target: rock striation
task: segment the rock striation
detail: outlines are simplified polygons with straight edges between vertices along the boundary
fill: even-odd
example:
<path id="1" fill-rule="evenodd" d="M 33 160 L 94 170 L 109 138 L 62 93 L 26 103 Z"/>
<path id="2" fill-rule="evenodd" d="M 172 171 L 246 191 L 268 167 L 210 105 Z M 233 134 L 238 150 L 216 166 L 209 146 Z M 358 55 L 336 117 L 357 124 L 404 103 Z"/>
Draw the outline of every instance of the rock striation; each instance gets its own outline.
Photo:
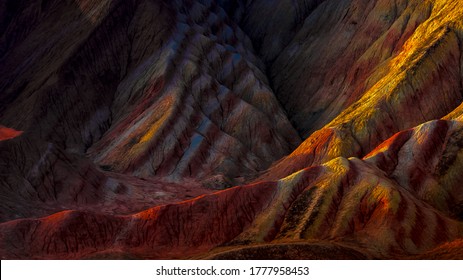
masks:
<path id="1" fill-rule="evenodd" d="M 463 12 L 461 1 L 439 0 L 359 0 L 235 1 L 221 0 L 129 1 L 55 0 L 28 2 L 7 0 L 0 3 L 0 235 L 0 258 L 5 259 L 167 259 L 171 258 L 240 259 L 462 259 L 463 219 Z"/>

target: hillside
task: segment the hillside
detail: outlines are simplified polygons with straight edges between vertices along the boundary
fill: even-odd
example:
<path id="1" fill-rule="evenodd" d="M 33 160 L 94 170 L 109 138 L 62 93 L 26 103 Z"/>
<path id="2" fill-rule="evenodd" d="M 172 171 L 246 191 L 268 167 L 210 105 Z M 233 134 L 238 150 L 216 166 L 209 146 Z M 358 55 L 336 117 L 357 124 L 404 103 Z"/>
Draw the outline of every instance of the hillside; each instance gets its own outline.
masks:
<path id="1" fill-rule="evenodd" d="M 0 4 L 0 258 L 5 259 L 197 258 L 218 259 L 463 259 L 463 2 L 447 0 L 300 0 L 294 1 L 238 0 L 139 0 L 65 0 L 19 1 L 7 0 Z"/>

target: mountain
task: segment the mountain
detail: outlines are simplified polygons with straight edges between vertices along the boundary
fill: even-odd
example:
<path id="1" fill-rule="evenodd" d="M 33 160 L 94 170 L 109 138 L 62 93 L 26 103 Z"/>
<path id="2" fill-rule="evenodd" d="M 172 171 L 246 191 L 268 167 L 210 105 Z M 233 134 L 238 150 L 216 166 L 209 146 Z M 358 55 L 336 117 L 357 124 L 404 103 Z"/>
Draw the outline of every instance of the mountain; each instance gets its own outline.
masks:
<path id="1" fill-rule="evenodd" d="M 216 259 L 463 259 L 463 73 L 463 2 L 446 0 L 296 0 L 245 0 L 238 1 L 218 0 L 111 0 L 45 0 L 33 2 L 7 0 L 0 3 L 0 135 L 0 258 L 5 259 L 197 258 Z"/>

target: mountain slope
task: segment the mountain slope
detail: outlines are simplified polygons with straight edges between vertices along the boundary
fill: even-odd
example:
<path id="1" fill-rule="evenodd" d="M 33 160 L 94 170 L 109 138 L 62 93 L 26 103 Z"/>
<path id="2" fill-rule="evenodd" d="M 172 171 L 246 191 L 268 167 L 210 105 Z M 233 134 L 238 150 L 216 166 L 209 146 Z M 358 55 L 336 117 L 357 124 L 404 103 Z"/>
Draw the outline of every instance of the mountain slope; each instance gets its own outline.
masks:
<path id="1" fill-rule="evenodd" d="M 8 49 L 1 62 L 2 122 L 5 126 L 34 131 L 40 139 L 58 144 L 67 151 L 88 155 L 98 164 L 119 172 L 136 174 L 140 176 L 163 175 L 199 177 L 226 172 L 228 177 L 241 176 L 263 169 L 276 159 L 286 154 L 299 143 L 299 139 L 280 108 L 262 72 L 259 59 L 254 56 L 246 36 L 227 16 L 221 8 L 215 4 L 190 1 L 178 1 L 167 4 L 160 1 L 67 1 L 47 1 L 42 4 L 29 5 L 8 26 L 2 38 L 2 46 Z M 38 11 L 36 24 L 32 21 L 23 26 L 19 23 L 29 18 L 28 10 Z M 66 30 L 61 30 L 55 22 L 68 26 Z M 18 34 L 28 33 L 22 41 Z M 32 52 L 38 55 L 29 57 L 24 54 Z M 25 113 L 18 116 L 19 109 Z"/>
<path id="2" fill-rule="evenodd" d="M 213 1 L 205 0 L 83 1 L 39 1 L 33 4 L 9 0 L 0 5 L 0 174 L 0 255 L 2 259 L 159 258 L 253 259 L 258 258 L 369 259 L 417 259 L 462 258 L 463 220 L 463 74 L 463 10 L 461 1 L 439 0 L 383 0 Z"/>
<path id="3" fill-rule="evenodd" d="M 62 209 L 75 209 L 75 202 L 97 204 L 100 199 L 93 192 L 114 196 L 114 187 L 120 185 L 131 190 L 143 185 L 143 192 L 152 187 L 152 177 L 171 185 L 181 182 L 179 189 L 166 192 L 164 187 L 156 187 L 163 199 L 148 196 L 128 208 L 140 210 L 156 201 L 171 202 L 179 200 L 179 193 L 189 188 L 189 197 L 209 192 L 208 188 L 221 189 L 249 178 L 289 152 L 300 143 L 299 137 L 288 121 L 269 86 L 260 61 L 254 54 L 248 38 L 217 4 L 206 1 L 41 1 L 34 3 L 7 1 L 2 14 L 12 15 L 3 19 L 5 31 L 0 41 L 3 50 L 0 62 L 0 121 L 5 126 L 26 132 L 10 143 L 0 143 L 3 156 L 1 190 L 7 210 L 3 211 L 0 220 L 10 219 L 10 211 L 16 217 L 49 214 Z M 74 188 L 81 189 L 86 199 L 64 199 Z M 25 192 L 38 193 L 39 201 L 29 196 L 21 198 Z M 64 160 L 66 168 L 56 168 L 63 163 L 55 158 Z M 86 162 L 84 171 L 80 170 L 81 162 Z M 12 169 L 11 163 L 17 165 L 20 170 Z"/>
<path id="4" fill-rule="evenodd" d="M 417 26 L 401 47 L 386 60 L 371 71 L 370 75 L 355 77 L 355 83 L 369 83 L 368 87 L 357 93 L 351 92 L 342 93 L 337 90 L 346 88 L 346 83 L 333 87 L 333 96 L 338 96 L 331 104 L 339 109 L 324 108 L 323 112 L 336 115 L 333 120 L 326 119 L 322 120 L 323 127 L 313 133 L 289 156 L 270 169 L 268 175 L 261 178 L 281 178 L 309 165 L 323 163 L 339 156 L 349 157 L 354 156 L 362 157 L 383 141 L 398 132 L 431 120 L 443 117 L 459 106 L 462 100 L 462 81 L 461 10 L 455 1 L 423 1 L 421 5 L 432 5 L 429 19 Z M 378 54 L 379 50 L 383 51 L 385 42 L 371 45 L 371 50 L 366 52 L 360 61 L 376 61 L 368 56 Z M 322 102 L 330 100 L 329 91 L 322 90 L 323 98 L 315 96 L 315 100 Z M 304 97 L 311 104 L 310 90 L 304 90 Z M 356 53 L 356 49 L 349 49 L 341 57 L 346 58 L 350 52 Z M 303 63 L 299 63 L 303 69 L 313 69 Z M 311 116 L 306 114 L 303 120 L 309 120 Z M 291 100 L 299 100 L 292 93 Z M 350 72 L 344 72 L 340 77 L 345 77 Z M 416 10 L 417 15 L 422 15 L 421 10 Z M 343 102 L 346 97 L 351 100 L 347 103 Z M 300 86 L 301 91 L 307 87 Z M 346 65 L 352 65 L 349 61 Z M 314 124 L 313 120 L 308 123 Z"/>

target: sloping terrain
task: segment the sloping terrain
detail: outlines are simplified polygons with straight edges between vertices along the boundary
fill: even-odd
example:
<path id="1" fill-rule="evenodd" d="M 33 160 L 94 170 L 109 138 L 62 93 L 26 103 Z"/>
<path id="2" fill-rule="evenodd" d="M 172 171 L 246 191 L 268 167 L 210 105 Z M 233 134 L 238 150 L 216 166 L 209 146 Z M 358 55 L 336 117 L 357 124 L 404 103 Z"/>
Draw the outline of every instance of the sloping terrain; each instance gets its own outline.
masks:
<path id="1" fill-rule="evenodd" d="M 98 258 L 329 259 L 416 259 L 462 258 L 463 220 L 463 8 L 462 1 L 438 0 L 373 0 L 228 1 L 188 0 L 99 1 L 83 0 L 25 2 L 8 0 L 0 5 L 0 187 L 0 255 L 1 259 Z"/>
<path id="2" fill-rule="evenodd" d="M 1 195 L 9 200 L 18 193 L 28 193 L 25 198 L 5 203 L 4 207 L 14 210 L 16 217 L 29 216 L 31 211 L 14 204 L 36 204 L 36 199 L 28 195 L 39 196 L 40 202 L 58 204 L 69 209 L 68 201 L 59 197 L 73 195 L 73 199 L 88 204 L 100 203 L 94 192 L 114 197 L 118 184 L 133 190 L 132 179 L 156 176 L 168 182 L 183 182 L 190 185 L 194 196 L 208 192 L 202 186 L 220 189 L 241 182 L 262 170 L 297 146 L 300 140 L 279 105 L 262 70 L 263 66 L 253 54 L 250 41 L 217 4 L 191 1 L 165 2 L 159 1 L 45 1 L 35 3 L 6 1 L 6 13 L 15 16 L 5 25 L 1 43 L 3 50 L 0 69 L 1 123 L 6 126 L 27 132 L 8 143 L 0 144 L 2 166 Z M 103 171 L 116 173 L 130 178 L 122 181 Z M 164 195 L 173 197 L 162 202 L 177 200 L 177 192 Z M 12 210 L 4 210 L 0 220 L 5 220 Z M 63 170 L 56 170 L 62 164 L 69 165 Z M 153 205 L 153 197 L 145 199 Z M 14 164 L 19 170 L 11 171 Z"/>

